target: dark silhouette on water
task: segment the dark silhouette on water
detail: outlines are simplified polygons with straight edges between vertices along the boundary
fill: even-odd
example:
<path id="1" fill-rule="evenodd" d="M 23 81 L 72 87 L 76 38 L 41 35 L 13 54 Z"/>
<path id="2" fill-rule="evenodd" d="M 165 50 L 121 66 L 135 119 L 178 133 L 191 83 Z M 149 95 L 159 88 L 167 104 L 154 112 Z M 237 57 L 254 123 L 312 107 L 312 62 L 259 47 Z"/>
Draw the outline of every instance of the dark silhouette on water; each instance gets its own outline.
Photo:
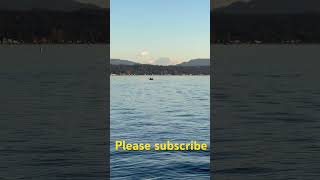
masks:
<path id="1" fill-rule="evenodd" d="M 150 77 L 149 80 L 154 80 L 154 79 Z"/>

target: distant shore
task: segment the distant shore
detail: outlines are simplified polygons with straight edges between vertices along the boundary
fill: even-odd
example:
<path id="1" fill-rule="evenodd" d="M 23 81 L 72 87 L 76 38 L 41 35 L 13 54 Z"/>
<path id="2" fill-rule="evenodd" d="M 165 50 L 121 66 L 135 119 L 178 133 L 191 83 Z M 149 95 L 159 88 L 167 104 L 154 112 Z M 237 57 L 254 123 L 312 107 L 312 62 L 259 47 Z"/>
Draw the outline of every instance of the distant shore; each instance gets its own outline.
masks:
<path id="1" fill-rule="evenodd" d="M 187 74 L 181 75 L 176 75 L 166 74 L 162 75 L 158 74 L 154 75 L 136 75 L 132 74 L 130 75 L 120 74 L 122 75 L 114 74 L 110 74 L 110 76 L 142 76 L 147 77 L 154 76 L 152 77 L 157 76 L 210 76 L 210 74 L 205 74 L 207 75 L 204 74 L 194 75 L 190 74 L 192 75 L 185 75 Z"/>
<path id="2" fill-rule="evenodd" d="M 269 45 L 297 45 L 295 46 L 304 45 L 320 45 L 320 42 L 316 43 L 305 43 L 307 42 L 299 43 L 249 43 L 245 42 L 235 43 L 212 43 L 211 41 L 211 45 L 223 45 L 227 46 L 238 45 L 250 45 L 254 46 Z"/>
<path id="3" fill-rule="evenodd" d="M 98 42 L 100 43 L 27 43 L 9 44 L 0 43 L 0 46 L 16 46 L 31 45 L 35 45 L 33 46 L 40 45 L 38 46 L 45 45 L 110 45 L 110 43 L 102 43 Z"/>
<path id="4" fill-rule="evenodd" d="M 111 63 L 110 68 L 110 75 L 210 75 L 210 66 L 183 66 L 175 65 L 165 66 L 146 64 L 126 65 L 112 65 Z"/>

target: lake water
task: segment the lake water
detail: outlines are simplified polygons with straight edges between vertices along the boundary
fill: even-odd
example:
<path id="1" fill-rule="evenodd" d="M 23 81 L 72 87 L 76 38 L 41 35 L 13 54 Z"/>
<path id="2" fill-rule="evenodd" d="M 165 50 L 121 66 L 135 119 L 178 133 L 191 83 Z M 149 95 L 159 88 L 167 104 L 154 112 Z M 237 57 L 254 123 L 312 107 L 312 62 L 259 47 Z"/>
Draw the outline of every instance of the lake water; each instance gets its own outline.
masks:
<path id="1" fill-rule="evenodd" d="M 105 45 L 50 45 L 42 46 L 42 53 L 39 45 L 21 45 L 0 46 L 0 80 L 1 84 L 0 95 L 0 179 L 44 179 L 48 180 L 69 179 L 89 180 L 106 179 L 108 170 L 107 165 L 107 121 L 108 117 L 107 104 L 108 90 L 107 86 L 109 77 L 106 68 L 108 61 L 106 57 L 108 50 Z"/>
<path id="2" fill-rule="evenodd" d="M 214 175 L 216 179 L 248 180 L 273 179 L 311 180 L 318 179 L 320 170 L 320 137 L 319 133 L 320 123 L 320 82 L 319 59 L 320 45 L 256 45 L 217 46 L 213 45 L 213 72 L 211 88 L 212 100 L 213 159 Z M 108 74 L 105 69 L 108 62 L 105 58 L 108 50 L 105 46 L 69 45 L 45 46 L 41 54 L 39 46 L 0 46 L 1 59 L 0 74 L 0 177 L 4 179 L 84 179 L 106 179 L 107 171 L 108 133 L 107 129 L 108 109 Z M 156 76 L 154 81 L 150 81 L 144 76 L 112 76 L 111 81 L 111 146 L 115 139 L 124 139 L 131 142 L 157 142 L 169 139 L 178 142 L 184 142 L 194 139 L 209 143 L 209 76 Z M 117 152 L 111 147 L 111 155 L 112 175 L 114 179 L 127 179 L 129 175 L 139 179 L 209 179 L 209 152 L 121 152 Z"/>
<path id="3" fill-rule="evenodd" d="M 112 76 L 110 81 L 111 123 L 111 175 L 112 179 L 209 179 L 209 171 L 210 155 L 209 150 L 205 151 L 194 151 L 190 152 L 176 151 L 132 151 L 128 152 L 122 151 L 115 151 L 114 140 L 125 140 L 132 143 L 161 143 L 167 140 L 179 143 L 187 143 L 193 140 L 209 144 L 210 138 L 210 76 L 153 76 L 154 80 L 150 81 L 147 76 Z"/>
<path id="4" fill-rule="evenodd" d="M 307 180 L 319 179 L 320 173 L 320 135 L 319 131 L 320 125 L 320 85 L 319 81 L 320 73 L 319 69 L 320 61 L 320 45 L 239 45 L 225 46 L 213 45 L 213 80 L 212 89 L 213 145 L 214 179 L 221 180 L 271 180 L 283 180 L 287 179 L 296 180 L 302 179 Z"/>

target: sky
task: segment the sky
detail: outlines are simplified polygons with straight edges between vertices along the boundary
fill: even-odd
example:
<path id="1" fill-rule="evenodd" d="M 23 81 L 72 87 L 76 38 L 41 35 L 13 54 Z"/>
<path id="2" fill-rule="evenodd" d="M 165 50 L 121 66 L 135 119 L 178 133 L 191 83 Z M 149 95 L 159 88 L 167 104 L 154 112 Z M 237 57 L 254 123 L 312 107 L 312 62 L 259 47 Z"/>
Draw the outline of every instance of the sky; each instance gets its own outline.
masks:
<path id="1" fill-rule="evenodd" d="M 210 58 L 210 0 L 110 0 L 110 26 L 111 30 L 110 37 L 110 50 L 112 59 L 120 59 L 131 60 L 140 63 L 167 65 L 176 64 L 198 58 Z"/>
<path id="2" fill-rule="evenodd" d="M 229 5 L 234 2 L 239 1 L 250 1 L 248 0 L 210 0 L 212 1 L 211 4 L 212 6 L 217 7 L 225 6 Z M 90 3 L 95 4 L 102 7 L 108 7 L 109 3 L 108 4 L 108 0 L 77 0 L 77 1 L 86 3 Z M 134 1 L 136 0 L 132 0 Z"/>

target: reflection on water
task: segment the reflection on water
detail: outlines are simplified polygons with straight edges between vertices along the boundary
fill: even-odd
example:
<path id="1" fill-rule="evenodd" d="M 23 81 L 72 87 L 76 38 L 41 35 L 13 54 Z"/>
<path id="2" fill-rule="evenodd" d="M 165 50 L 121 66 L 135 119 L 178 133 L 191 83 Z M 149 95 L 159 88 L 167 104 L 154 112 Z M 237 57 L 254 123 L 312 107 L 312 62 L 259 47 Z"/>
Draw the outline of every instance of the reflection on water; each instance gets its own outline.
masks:
<path id="1" fill-rule="evenodd" d="M 122 139 L 132 143 L 136 142 L 147 143 L 161 143 L 167 140 L 184 143 L 194 140 L 209 144 L 209 105 L 210 81 L 209 76 L 154 76 L 154 81 L 149 81 L 147 76 L 112 76 L 111 79 L 111 140 L 111 173 L 112 179 L 125 179 L 129 177 L 135 179 L 209 179 L 209 151 L 202 151 L 184 152 L 180 151 L 170 152 L 165 151 L 159 152 L 149 151 L 133 152 L 115 152 L 114 144 L 115 140 Z"/>

